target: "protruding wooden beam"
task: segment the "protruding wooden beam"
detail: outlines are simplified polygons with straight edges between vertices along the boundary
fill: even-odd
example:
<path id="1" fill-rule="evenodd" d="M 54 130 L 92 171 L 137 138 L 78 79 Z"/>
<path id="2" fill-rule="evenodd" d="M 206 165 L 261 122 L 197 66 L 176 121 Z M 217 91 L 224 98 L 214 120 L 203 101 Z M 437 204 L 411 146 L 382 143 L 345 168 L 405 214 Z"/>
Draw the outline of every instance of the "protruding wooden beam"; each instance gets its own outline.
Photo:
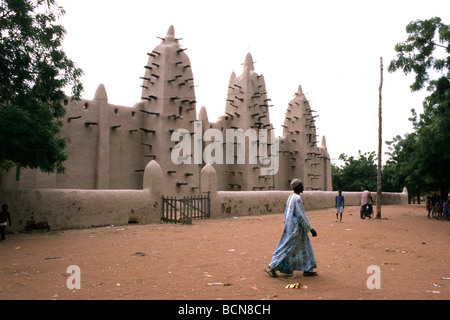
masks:
<path id="1" fill-rule="evenodd" d="M 81 118 L 81 116 L 72 116 L 74 117 L 69 117 L 68 119 L 68 123 L 69 122 L 72 120 Z"/>

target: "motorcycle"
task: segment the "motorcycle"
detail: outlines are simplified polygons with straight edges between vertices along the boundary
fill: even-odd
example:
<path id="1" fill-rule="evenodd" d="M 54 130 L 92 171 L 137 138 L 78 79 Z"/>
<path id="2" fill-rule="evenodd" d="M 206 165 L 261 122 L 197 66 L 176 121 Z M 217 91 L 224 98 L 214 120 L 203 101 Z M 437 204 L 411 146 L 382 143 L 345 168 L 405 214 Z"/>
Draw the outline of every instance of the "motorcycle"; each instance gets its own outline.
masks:
<path id="1" fill-rule="evenodd" d="M 361 206 L 360 215 L 361 219 L 365 219 L 366 217 L 370 219 L 373 217 L 373 208 L 372 203 L 371 203 Z"/>

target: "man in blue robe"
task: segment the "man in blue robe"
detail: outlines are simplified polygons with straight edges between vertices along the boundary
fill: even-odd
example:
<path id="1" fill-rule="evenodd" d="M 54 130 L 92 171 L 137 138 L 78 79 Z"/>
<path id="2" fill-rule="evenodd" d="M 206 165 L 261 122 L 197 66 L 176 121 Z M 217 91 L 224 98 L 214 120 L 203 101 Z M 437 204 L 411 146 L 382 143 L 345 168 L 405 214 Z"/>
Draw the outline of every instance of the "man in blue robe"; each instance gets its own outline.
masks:
<path id="1" fill-rule="evenodd" d="M 294 192 L 288 197 L 285 209 L 285 215 L 283 232 L 280 240 L 273 254 L 271 263 L 269 265 L 269 270 L 264 270 L 272 277 L 278 277 L 276 271 L 286 274 L 293 274 L 294 270 L 303 271 L 303 276 L 315 276 L 318 274 L 312 270 L 317 267 L 317 265 L 313 250 L 308 234 L 310 231 L 313 237 L 317 236 L 316 231 L 311 226 L 306 216 L 300 194 L 303 190 L 303 185 L 301 179 L 294 179 L 290 182 Z"/>

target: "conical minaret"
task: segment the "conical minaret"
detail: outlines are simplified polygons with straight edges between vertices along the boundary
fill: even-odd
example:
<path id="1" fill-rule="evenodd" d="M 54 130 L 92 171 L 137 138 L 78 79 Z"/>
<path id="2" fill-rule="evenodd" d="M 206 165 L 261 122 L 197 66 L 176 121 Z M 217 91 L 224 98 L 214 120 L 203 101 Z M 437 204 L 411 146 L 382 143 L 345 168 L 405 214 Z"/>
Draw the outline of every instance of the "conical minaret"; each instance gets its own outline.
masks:
<path id="1" fill-rule="evenodd" d="M 196 105 L 193 74 L 189 58 L 184 51 L 187 50 L 179 45 L 179 39 L 175 38 L 174 31 L 174 27 L 171 25 L 165 37 L 161 38 L 161 42 L 155 49 L 148 53 L 149 57 L 147 65 L 145 67 L 145 74 L 143 78 L 141 100 L 146 101 L 145 106 L 147 111 L 158 113 L 160 116 L 171 117 L 175 119 L 180 119 L 179 115 L 188 122 L 195 119 L 196 115 Z"/>
<path id="2" fill-rule="evenodd" d="M 266 128 L 271 127 L 269 113 L 270 101 L 267 97 L 266 87 L 263 75 L 258 75 L 254 70 L 254 64 L 252 56 L 249 52 L 245 58 L 243 72 L 238 78 L 233 72 L 230 78 L 228 89 L 226 108 L 226 114 L 234 127 L 238 127 L 244 130 L 250 128 Z"/>
<path id="3" fill-rule="evenodd" d="M 140 110 L 145 114 L 142 128 L 144 155 L 144 165 L 151 160 L 155 160 L 162 166 L 164 182 L 164 194 L 173 195 L 188 195 L 199 190 L 199 178 L 197 166 L 193 164 L 193 149 L 190 153 L 182 152 L 176 154 L 180 159 L 181 164 L 174 162 L 172 152 L 179 141 L 172 141 L 172 134 L 176 131 L 181 129 L 193 132 L 193 126 L 197 116 L 193 73 L 189 58 L 179 43 L 179 39 L 175 38 L 174 27 L 170 26 L 165 37 L 161 38 L 161 42 L 148 54 L 149 58 L 145 67 L 145 73 L 143 77 Z"/>
<path id="4" fill-rule="evenodd" d="M 241 130 L 245 132 L 252 131 L 255 135 L 257 141 L 251 142 L 246 139 L 245 146 L 245 163 L 238 164 L 238 159 L 237 157 L 238 149 L 243 147 L 242 143 L 235 141 L 234 146 L 234 150 L 235 160 L 233 164 L 228 163 L 223 176 L 219 177 L 219 183 L 227 190 L 268 190 L 273 189 L 274 185 L 273 176 L 262 176 L 260 172 L 263 160 L 266 164 L 270 155 L 271 134 L 272 126 L 269 115 L 270 99 L 267 98 L 266 86 L 263 76 L 256 73 L 254 69 L 254 62 L 251 54 L 249 52 L 245 58 L 242 75 L 238 76 L 233 71 L 230 77 L 225 108 L 225 114 L 222 118 L 223 125 L 228 129 Z M 262 159 L 259 152 L 256 164 L 251 162 L 249 152 L 251 147 L 255 147 L 255 142 L 258 151 L 265 147 L 265 159 Z M 260 143 L 259 136 L 261 129 L 267 130 L 268 135 L 268 139 L 266 143 Z M 231 142 L 227 140 L 227 148 Z M 217 168 L 218 172 L 221 172 L 221 168 Z M 227 150 L 224 154 L 230 154 Z"/>
<path id="5" fill-rule="evenodd" d="M 306 190 L 323 189 L 316 185 L 316 183 L 322 172 L 318 167 L 320 164 L 318 156 L 322 156 L 317 146 L 316 135 L 315 116 L 301 86 L 299 85 L 293 99 L 289 102 L 283 126 L 283 136 L 281 140 L 280 151 L 280 162 L 285 165 L 284 176 L 279 179 L 285 183 L 279 186 L 282 189 L 288 188 L 288 181 L 294 177 L 301 178 Z"/>

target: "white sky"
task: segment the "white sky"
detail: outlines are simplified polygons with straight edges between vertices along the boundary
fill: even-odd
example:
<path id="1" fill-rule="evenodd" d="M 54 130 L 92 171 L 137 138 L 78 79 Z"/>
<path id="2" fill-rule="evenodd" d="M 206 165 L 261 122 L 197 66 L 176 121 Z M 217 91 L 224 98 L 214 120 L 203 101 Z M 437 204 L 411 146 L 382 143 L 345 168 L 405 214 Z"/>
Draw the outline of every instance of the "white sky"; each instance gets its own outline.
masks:
<path id="1" fill-rule="evenodd" d="M 388 74 L 387 67 L 395 56 L 394 45 L 406 39 L 405 27 L 410 21 L 440 16 L 445 24 L 450 24 L 450 0 L 379 0 L 375 1 L 291 0 L 268 1 L 264 0 L 231 0 L 223 1 L 201 0 L 56 0 L 65 9 L 66 15 L 61 21 L 67 31 L 64 47 L 65 53 L 86 73 L 82 79 L 85 89 L 83 98 L 92 99 L 99 84 L 105 85 L 110 103 L 130 107 L 140 100 L 143 67 L 148 59 L 147 53 L 160 43 L 158 37 L 164 37 L 170 25 L 174 26 L 176 34 L 190 59 L 196 87 L 197 112 L 205 105 L 210 122 L 225 114 L 225 102 L 229 78 L 233 69 L 239 77 L 246 54 L 250 51 L 255 62 L 255 71 L 265 77 L 268 96 L 274 106 L 270 110 L 270 119 L 280 135 L 287 106 L 300 84 L 318 116 L 316 123 L 319 140 L 325 134 L 329 153 L 334 164 L 341 153 L 357 157 L 359 149 L 363 152 L 377 151 L 378 135 L 378 90 L 380 78 L 380 56 L 384 62 L 383 103 L 383 142 L 412 131 L 412 125 L 408 119 L 411 115 L 410 108 L 422 113 L 422 101 L 427 92 L 411 93 L 410 88 L 413 78 L 400 71 Z M 388 150 L 383 143 L 383 153 Z M 388 158 L 383 154 L 383 163 Z"/>

